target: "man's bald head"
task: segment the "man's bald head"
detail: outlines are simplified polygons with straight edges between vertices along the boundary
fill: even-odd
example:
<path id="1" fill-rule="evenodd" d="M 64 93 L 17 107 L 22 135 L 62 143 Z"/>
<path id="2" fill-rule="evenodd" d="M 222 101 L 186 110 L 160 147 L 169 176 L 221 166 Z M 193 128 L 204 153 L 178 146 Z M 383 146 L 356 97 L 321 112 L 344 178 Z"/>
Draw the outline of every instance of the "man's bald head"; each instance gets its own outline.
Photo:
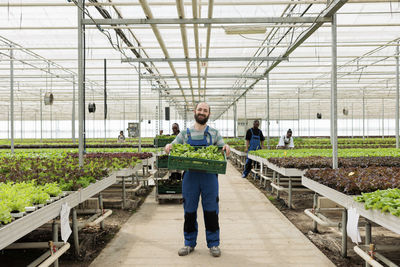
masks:
<path id="1" fill-rule="evenodd" d="M 208 103 L 204 102 L 200 102 L 198 103 L 197 103 L 195 107 L 195 111 L 197 110 L 200 105 L 203 109 L 204 108 L 207 107 L 208 109 L 209 114 L 210 112 L 210 107 Z"/>

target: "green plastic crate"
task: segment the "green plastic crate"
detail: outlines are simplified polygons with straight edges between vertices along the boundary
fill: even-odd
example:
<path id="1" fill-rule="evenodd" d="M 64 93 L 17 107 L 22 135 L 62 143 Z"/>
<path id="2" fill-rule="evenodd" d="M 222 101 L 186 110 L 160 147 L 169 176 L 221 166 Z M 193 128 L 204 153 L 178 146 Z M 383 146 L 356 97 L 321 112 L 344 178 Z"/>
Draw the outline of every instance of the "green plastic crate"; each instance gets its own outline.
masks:
<path id="1" fill-rule="evenodd" d="M 168 155 L 164 155 L 162 156 L 157 156 L 156 161 L 156 167 L 159 168 L 168 168 Z"/>
<path id="2" fill-rule="evenodd" d="M 224 152 L 224 161 L 211 160 L 203 159 L 192 158 L 182 157 L 171 156 L 171 154 L 168 158 L 168 169 L 173 170 L 179 170 L 192 171 L 209 173 L 222 174 L 226 174 L 226 167 L 227 163 L 226 159 L 226 155 Z"/>
<path id="3" fill-rule="evenodd" d="M 181 194 L 182 192 L 182 183 L 177 184 L 173 185 L 167 185 L 160 183 L 158 186 L 158 193 L 161 194 Z"/>
<path id="4" fill-rule="evenodd" d="M 171 136 L 171 138 L 155 138 L 154 141 L 154 146 L 157 147 L 164 147 L 168 144 L 172 142 L 175 138 L 175 136 Z"/>

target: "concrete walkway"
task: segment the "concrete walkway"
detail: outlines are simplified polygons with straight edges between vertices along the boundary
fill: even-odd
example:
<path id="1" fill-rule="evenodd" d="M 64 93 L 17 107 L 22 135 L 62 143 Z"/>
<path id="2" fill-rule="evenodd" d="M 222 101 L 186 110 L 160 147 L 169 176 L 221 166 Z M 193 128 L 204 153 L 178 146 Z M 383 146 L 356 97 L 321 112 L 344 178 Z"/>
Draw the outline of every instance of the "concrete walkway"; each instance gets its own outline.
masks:
<path id="1" fill-rule="evenodd" d="M 138 212 L 131 217 L 123 226 L 117 235 L 94 261 L 91 266 L 217 266 L 327 266 L 334 266 L 325 255 L 321 252 L 269 202 L 267 198 L 247 180 L 241 178 L 239 173 L 233 166 L 228 165 L 227 174 L 219 176 L 220 190 L 220 209 L 221 247 L 222 253 L 221 258 L 214 258 L 210 255 L 206 245 L 204 225 L 201 207 L 198 211 L 199 234 L 197 247 L 194 252 L 184 257 L 179 257 L 177 253 L 178 249 L 183 246 L 183 206 L 178 204 L 164 204 L 160 205 L 155 201 L 154 193 L 149 196 Z"/>

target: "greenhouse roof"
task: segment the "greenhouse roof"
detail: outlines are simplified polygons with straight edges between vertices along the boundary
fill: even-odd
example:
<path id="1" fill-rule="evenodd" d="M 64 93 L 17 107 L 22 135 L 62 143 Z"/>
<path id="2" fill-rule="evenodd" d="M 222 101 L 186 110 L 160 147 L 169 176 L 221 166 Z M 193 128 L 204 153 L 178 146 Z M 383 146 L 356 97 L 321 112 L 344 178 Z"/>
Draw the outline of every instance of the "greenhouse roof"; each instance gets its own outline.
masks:
<path id="1" fill-rule="evenodd" d="M 128 119 L 136 119 L 138 110 L 139 63 L 142 71 L 141 84 L 142 115 L 146 120 L 155 118 L 160 94 L 165 107 L 169 105 L 180 113 L 186 108 L 191 109 L 195 103 L 205 100 L 211 104 L 213 118 L 233 118 L 232 105 L 236 101 L 239 119 L 244 116 L 266 118 L 267 110 L 267 74 L 269 74 L 270 118 L 276 119 L 311 118 L 318 112 L 329 118 L 331 87 L 331 12 L 337 11 L 337 48 L 338 102 L 339 118 L 345 118 L 343 109 L 351 110 L 348 116 L 361 118 L 363 101 L 367 108 L 366 116 L 370 118 L 383 117 L 394 118 L 396 89 L 396 55 L 400 38 L 400 2 L 359 0 L 326 2 L 318 0 L 228 1 L 220 0 L 200 1 L 91 0 L 85 2 L 85 55 L 86 103 L 95 102 L 98 114 L 103 112 L 105 58 L 107 77 L 108 111 L 111 118 L 119 119 L 124 109 Z M 0 102 L 5 107 L 10 105 L 11 64 L 13 69 L 15 110 L 19 111 L 22 104 L 23 120 L 32 120 L 38 114 L 44 93 L 52 92 L 55 100 L 51 107 L 54 120 L 71 119 L 74 81 L 78 81 L 78 9 L 76 1 L 47 0 L 35 1 L 0 1 Z M 0 111 L 2 120 L 6 120 L 9 109 L 4 107 Z M 129 21 L 99 21 L 109 19 L 132 19 Z M 138 63 L 138 56 L 145 62 Z"/>

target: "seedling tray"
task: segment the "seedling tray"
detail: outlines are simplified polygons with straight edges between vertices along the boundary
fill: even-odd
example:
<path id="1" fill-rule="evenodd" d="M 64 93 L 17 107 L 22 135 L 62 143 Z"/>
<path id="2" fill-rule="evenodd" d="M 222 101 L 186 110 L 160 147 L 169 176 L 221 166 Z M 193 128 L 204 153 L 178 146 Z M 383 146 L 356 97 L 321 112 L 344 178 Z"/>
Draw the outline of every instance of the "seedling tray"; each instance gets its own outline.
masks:
<path id="1" fill-rule="evenodd" d="M 177 170 L 192 171 L 208 173 L 221 174 L 226 174 L 226 167 L 227 163 L 225 151 L 224 153 L 224 161 L 211 160 L 203 159 L 192 158 L 172 156 L 170 155 L 168 158 L 168 169 L 173 170 Z"/>

